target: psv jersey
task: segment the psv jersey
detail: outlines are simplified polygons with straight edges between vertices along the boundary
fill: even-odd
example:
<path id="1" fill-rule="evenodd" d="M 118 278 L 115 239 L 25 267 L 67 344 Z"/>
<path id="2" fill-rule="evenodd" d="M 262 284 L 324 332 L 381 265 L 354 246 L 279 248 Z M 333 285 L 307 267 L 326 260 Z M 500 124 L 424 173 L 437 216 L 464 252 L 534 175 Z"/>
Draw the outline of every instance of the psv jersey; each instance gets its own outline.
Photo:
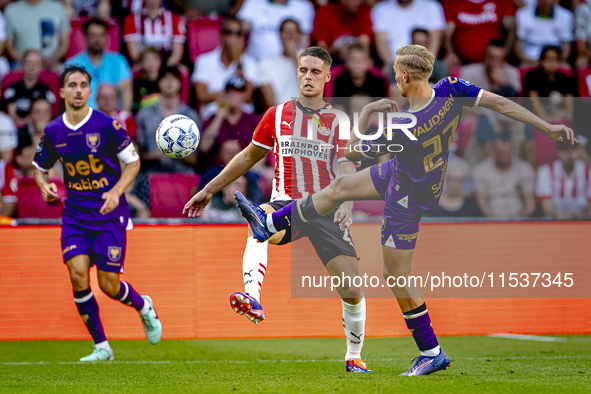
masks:
<path id="1" fill-rule="evenodd" d="M 345 152 L 347 141 L 338 138 L 339 130 L 337 117 L 333 114 L 326 112 L 334 108 L 328 104 L 319 110 L 313 110 L 303 107 L 296 99 L 268 109 L 255 131 L 252 140 L 253 144 L 264 149 L 273 150 L 275 158 L 275 171 L 271 201 L 298 199 L 316 193 L 330 184 L 336 177 L 335 169 L 339 162 L 346 161 Z"/>

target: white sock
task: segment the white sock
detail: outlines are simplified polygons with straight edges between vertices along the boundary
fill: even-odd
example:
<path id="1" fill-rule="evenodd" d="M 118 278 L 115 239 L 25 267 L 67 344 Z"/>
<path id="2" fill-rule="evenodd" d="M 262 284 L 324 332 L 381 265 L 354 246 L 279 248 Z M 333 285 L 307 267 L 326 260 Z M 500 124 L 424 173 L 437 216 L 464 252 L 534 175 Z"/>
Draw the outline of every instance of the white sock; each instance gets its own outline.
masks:
<path id="1" fill-rule="evenodd" d="M 435 347 L 435 348 L 424 351 L 421 351 L 421 355 L 429 357 L 434 357 L 439 355 L 440 351 L 440 347 L 439 345 Z"/>
<path id="2" fill-rule="evenodd" d="M 277 233 L 277 231 L 274 225 L 273 219 L 272 218 L 272 214 L 267 214 L 266 217 L 266 226 L 269 231 L 273 233 Z"/>
<path id="3" fill-rule="evenodd" d="M 243 277 L 246 294 L 247 293 L 258 301 L 260 301 L 260 295 L 263 281 L 266 273 L 268 257 L 268 242 L 259 243 L 253 236 L 248 237 L 243 259 Z"/>
<path id="4" fill-rule="evenodd" d="M 144 315 L 148 313 L 150 309 L 150 305 L 149 305 L 148 301 L 145 300 L 145 301 L 144 305 L 140 311 L 139 310 L 140 315 Z"/>
<path id="5" fill-rule="evenodd" d="M 95 344 L 95 348 L 109 350 L 111 349 L 109 344 L 108 341 L 105 341 Z"/>
<path id="6" fill-rule="evenodd" d="M 366 308 L 366 302 L 365 298 L 362 298 L 361 302 L 356 305 L 352 305 L 342 301 L 343 309 L 343 324 L 345 331 L 347 342 L 347 351 L 345 360 L 349 360 L 357 358 L 361 358 L 360 354 L 362 349 L 365 336 Z"/>

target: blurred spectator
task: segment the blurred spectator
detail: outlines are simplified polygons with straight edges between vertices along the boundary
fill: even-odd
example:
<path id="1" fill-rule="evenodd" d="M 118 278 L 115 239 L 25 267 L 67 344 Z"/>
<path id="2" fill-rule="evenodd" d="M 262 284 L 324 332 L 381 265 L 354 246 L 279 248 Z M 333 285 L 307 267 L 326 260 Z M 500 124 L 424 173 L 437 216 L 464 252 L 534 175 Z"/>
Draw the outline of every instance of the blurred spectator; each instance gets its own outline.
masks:
<path id="1" fill-rule="evenodd" d="M 491 0 L 485 1 L 463 0 L 449 0 L 444 2 L 444 8 L 447 21 L 446 48 L 446 55 L 444 60 L 450 69 L 463 64 L 485 61 L 485 51 L 490 41 L 502 38 L 502 29 L 507 30 L 507 49 L 511 50 L 514 41 L 515 29 L 515 6 L 512 0 Z"/>
<path id="2" fill-rule="evenodd" d="M 562 52 L 564 60 L 569 57 L 571 50 L 571 43 L 573 40 L 573 17 L 572 13 L 559 5 L 555 4 L 555 0 L 538 0 L 537 5 L 530 6 L 526 6 L 518 10 L 516 14 L 517 32 L 517 40 L 516 53 L 524 66 L 531 66 L 536 64 L 545 46 L 562 46 Z"/>
<path id="3" fill-rule="evenodd" d="M 105 50 L 108 26 L 105 22 L 100 19 L 90 19 L 84 23 L 83 27 L 87 44 L 87 49 L 75 56 L 67 60 L 66 64 L 78 64 L 83 66 L 90 74 L 92 78 L 90 86 L 92 90 L 92 94 L 88 103 L 92 108 L 97 109 L 96 95 L 101 84 L 108 83 L 118 86 L 121 92 L 121 108 L 126 111 L 132 111 L 133 97 L 132 75 L 126 58 L 121 54 Z"/>
<path id="4" fill-rule="evenodd" d="M 163 67 L 160 73 L 158 84 L 161 97 L 158 104 L 147 107 L 139 111 L 137 115 L 137 139 L 141 149 L 141 154 L 143 169 L 152 172 L 192 172 L 191 166 L 196 163 L 196 155 L 190 155 L 186 158 L 181 160 L 177 160 L 170 158 L 162 153 L 156 144 L 156 140 L 155 136 L 158 126 L 163 119 L 174 114 L 179 114 L 187 116 L 199 124 L 199 119 L 195 111 L 180 100 L 181 77 L 177 67 Z"/>
<path id="5" fill-rule="evenodd" d="M 17 130 L 16 126 L 14 122 L 10 116 L 0 111 L 0 160 L 4 160 L 8 163 L 12 163 L 14 149 L 18 146 Z"/>
<path id="6" fill-rule="evenodd" d="M 222 45 L 214 50 L 201 55 L 196 60 L 195 67 L 191 80 L 194 85 L 197 99 L 201 102 L 201 115 L 205 120 L 215 113 L 219 103 L 226 103 L 224 89 L 228 80 L 235 75 L 238 75 L 247 81 L 246 96 L 249 103 L 251 100 L 254 87 L 259 85 L 262 78 L 257 61 L 251 56 L 243 52 L 244 42 L 241 22 L 234 18 L 226 18 L 221 22 Z M 266 103 L 270 104 L 274 103 L 273 93 L 270 85 L 261 86 L 261 91 Z M 242 107 L 244 112 L 254 112 L 254 106 L 250 104 Z"/>
<path id="7" fill-rule="evenodd" d="M 428 215 L 432 217 L 478 217 L 482 215 L 475 198 L 466 196 L 464 184 L 470 176 L 470 168 L 466 161 L 458 158 L 449 162 L 446 171 L 443 191 L 438 205 L 434 212 Z"/>
<path id="8" fill-rule="evenodd" d="M 6 49 L 7 34 L 6 31 L 6 22 L 3 14 L 0 11 L 0 79 L 3 79 L 6 74 L 10 71 L 10 65 L 5 55 Z"/>
<path id="9" fill-rule="evenodd" d="M 380 57 L 384 62 L 384 76 L 390 78 L 393 73 L 392 68 L 398 47 L 411 44 L 411 34 L 414 29 L 421 28 L 430 32 L 430 44 L 428 48 L 434 55 L 438 53 L 446 26 L 444 13 L 441 4 L 435 1 L 427 0 L 387 0 L 376 5 L 371 11 L 371 16 L 376 43 L 376 48 Z"/>
<path id="10" fill-rule="evenodd" d="M 370 8 L 360 0 L 339 0 L 335 3 L 330 3 L 323 6 L 317 11 L 314 21 L 314 26 L 312 34 L 312 39 L 316 42 L 318 46 L 325 48 L 337 60 L 337 63 L 342 63 L 346 57 L 346 48 L 355 43 L 360 43 L 369 50 L 371 41 L 372 29 L 370 13 Z"/>
<path id="11" fill-rule="evenodd" d="M 18 129 L 17 133 L 18 141 L 18 155 L 15 160 L 24 174 L 29 174 L 28 170 L 33 168 L 31 163 L 34 157 L 35 150 L 47 124 L 52 120 L 52 104 L 46 98 L 42 97 L 32 101 L 30 111 L 29 119 L 26 125 Z M 30 157 L 25 154 L 30 152 Z M 29 148 L 28 152 L 24 151 Z"/>
<path id="12" fill-rule="evenodd" d="M 245 31 L 249 32 L 249 40 L 247 52 L 255 58 L 260 59 L 281 54 L 282 50 L 279 33 L 279 29 L 283 20 L 288 19 L 296 20 L 299 24 L 300 29 L 303 35 L 302 44 L 304 48 L 309 46 L 310 39 L 309 36 L 312 30 L 314 15 L 314 9 L 311 3 L 306 0 L 245 0 L 237 15 L 243 22 Z"/>
<path id="13" fill-rule="evenodd" d="M 184 10 L 184 15 L 187 20 L 190 20 L 198 18 L 202 16 L 211 15 L 222 15 L 231 14 L 231 8 L 237 2 L 233 0 L 173 0 L 175 4 L 176 4 Z"/>
<path id="14" fill-rule="evenodd" d="M 428 82 L 435 83 L 448 76 L 449 75 L 448 68 L 444 62 L 440 58 L 436 58 L 433 67 L 433 71 L 430 78 Z M 420 45 L 426 48 L 430 48 L 430 38 L 431 36 L 428 30 L 417 28 L 412 31 L 411 36 L 412 41 L 411 42 L 412 45 Z"/>
<path id="15" fill-rule="evenodd" d="M 460 70 L 460 78 L 469 81 L 487 91 L 489 91 L 505 97 L 517 97 L 522 90 L 519 70 L 506 62 L 507 53 L 504 45 L 501 40 L 492 40 L 486 48 L 484 62 L 463 66 Z"/>
<path id="16" fill-rule="evenodd" d="M 18 200 L 17 194 L 18 192 L 18 181 L 16 171 L 12 164 L 1 159 L 0 160 L 0 216 L 14 217 L 16 209 L 16 204 Z"/>
<path id="17" fill-rule="evenodd" d="M 73 19 L 83 17 L 87 17 L 92 18 L 96 17 L 103 18 L 109 18 L 111 15 L 111 0 L 61 0 L 64 4 L 68 18 Z"/>
<path id="18" fill-rule="evenodd" d="M 204 221 L 227 222 L 243 222 L 244 220 L 239 209 L 237 209 L 234 197 L 235 191 L 241 191 L 244 195 L 248 195 L 248 181 L 245 176 L 241 176 L 222 190 L 222 191 L 213 196 L 210 202 L 206 207 L 200 217 Z"/>
<path id="19" fill-rule="evenodd" d="M 474 169 L 473 177 L 477 200 L 480 209 L 485 217 L 507 218 L 530 217 L 536 208 L 534 195 L 535 171 L 531 165 L 513 155 L 513 146 L 509 132 L 499 133 L 493 145 L 493 157 L 486 159 Z"/>
<path id="20" fill-rule="evenodd" d="M 181 62 L 184 52 L 184 44 L 186 40 L 186 30 L 184 22 L 181 16 L 173 13 L 162 6 L 162 0 L 144 0 L 144 6 L 141 13 L 137 14 L 132 13 L 125 18 L 123 30 L 123 39 L 126 44 L 129 57 L 133 63 L 138 61 L 140 52 L 145 46 L 150 46 L 161 52 L 166 64 L 170 66 L 176 66 Z"/>
<path id="21" fill-rule="evenodd" d="M 136 140 L 137 126 L 133 115 L 127 111 L 117 109 L 118 105 L 118 94 L 117 89 L 113 84 L 106 83 L 99 86 L 97 90 L 96 99 L 98 106 L 98 110 L 110 116 L 118 121 L 121 126 L 125 129 L 132 140 Z"/>
<path id="22" fill-rule="evenodd" d="M 589 66 L 591 58 L 591 3 L 587 2 L 582 2 L 576 7 L 575 16 L 576 24 L 575 33 L 577 44 L 577 56 L 576 65 L 579 70 Z"/>
<path id="23" fill-rule="evenodd" d="M 275 99 L 275 104 L 284 103 L 299 95 L 299 88 L 297 76 L 298 56 L 301 50 L 302 35 L 297 22 L 292 19 L 288 19 L 282 22 L 280 29 L 280 36 L 283 49 L 283 53 L 279 55 L 266 58 L 261 60 L 260 65 L 260 74 L 267 78 L 273 90 L 273 95 Z"/>
<path id="24" fill-rule="evenodd" d="M 7 112 L 17 125 L 21 126 L 28 122 L 32 101 L 39 98 L 45 98 L 52 106 L 56 101 L 56 97 L 49 87 L 38 79 L 42 69 L 42 56 L 40 51 L 36 50 L 28 50 L 23 54 L 22 61 L 22 68 L 24 72 L 23 79 L 8 87 L 4 93 L 4 99 L 7 104 Z"/>
<path id="25" fill-rule="evenodd" d="M 5 9 L 5 14 L 7 26 L 7 53 L 16 62 L 21 61 L 24 51 L 31 49 L 41 50 L 44 60 L 44 66 L 49 68 L 56 67 L 69 48 L 71 27 L 63 5 L 60 1 L 42 0 L 20 0 L 8 5 Z"/>
<path id="26" fill-rule="evenodd" d="M 138 77 L 134 78 L 134 103 L 133 107 L 135 111 L 155 104 L 159 101 L 160 95 L 158 88 L 158 78 L 160 69 L 162 65 L 162 61 L 159 52 L 151 47 L 146 47 L 140 52 L 139 59 L 141 66 L 141 71 Z"/>
<path id="27" fill-rule="evenodd" d="M 542 210 L 546 216 L 553 216 L 560 219 L 578 219 L 589 216 L 590 212 L 591 188 L 591 174 L 589 166 L 578 157 L 579 151 L 577 146 L 571 145 L 569 141 L 557 142 L 559 159 L 552 163 L 541 166 L 538 171 L 536 189 L 536 194 L 541 200 Z"/>
<path id="28" fill-rule="evenodd" d="M 143 200 L 133 193 L 134 190 L 138 181 L 137 177 L 132 184 L 126 189 L 125 194 L 126 199 L 129 205 L 130 211 L 132 217 L 143 218 L 150 218 L 151 214 L 149 209 Z M 147 198 L 149 199 L 149 182 L 147 190 L 148 195 Z M 146 177 L 141 176 L 140 179 L 146 179 Z"/>
<path id="29" fill-rule="evenodd" d="M 365 93 L 372 97 L 379 98 L 386 97 L 386 85 L 383 79 L 368 72 L 371 65 L 371 60 L 368 48 L 359 43 L 348 46 L 346 62 L 347 70 L 336 77 L 335 82 L 334 97 L 349 97 L 356 93 Z"/>
<path id="30" fill-rule="evenodd" d="M 240 147 L 245 147 L 249 145 L 252 139 L 253 133 L 261 119 L 260 115 L 244 113 L 241 108 L 245 101 L 246 95 L 245 91 L 246 87 L 246 82 L 241 78 L 237 76 L 229 80 L 226 86 L 225 91 L 227 99 L 227 104 L 220 107 L 215 115 L 204 121 L 202 128 L 204 130 L 202 134 L 199 149 L 199 166 L 204 170 L 215 164 L 221 146 L 225 141 L 230 140 L 237 142 Z"/>
<path id="31" fill-rule="evenodd" d="M 524 85 L 524 96 L 529 97 L 531 102 L 531 107 L 538 116 L 549 122 L 560 122 L 573 119 L 574 98 L 577 94 L 576 79 L 565 74 L 559 70 L 561 61 L 560 47 L 547 47 L 542 50 L 540 61 L 540 67 L 530 72 L 525 76 Z"/>

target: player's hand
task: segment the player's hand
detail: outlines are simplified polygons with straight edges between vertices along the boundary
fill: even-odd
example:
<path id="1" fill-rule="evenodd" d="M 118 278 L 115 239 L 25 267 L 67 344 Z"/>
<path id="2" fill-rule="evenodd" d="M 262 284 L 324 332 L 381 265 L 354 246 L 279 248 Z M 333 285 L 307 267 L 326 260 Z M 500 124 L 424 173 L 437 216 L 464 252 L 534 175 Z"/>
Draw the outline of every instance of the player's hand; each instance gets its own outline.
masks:
<path id="1" fill-rule="evenodd" d="M 385 112 L 383 113 L 392 112 L 398 112 L 398 105 L 395 101 L 388 99 L 381 99 L 367 105 L 366 108 L 370 109 L 372 113 L 373 112 Z"/>
<path id="2" fill-rule="evenodd" d="M 187 213 L 187 217 L 194 218 L 200 216 L 204 209 L 209 203 L 213 195 L 205 192 L 205 190 L 201 190 L 190 199 L 184 207 L 182 214 Z"/>
<path id="3" fill-rule="evenodd" d="M 41 190 L 43 200 L 47 202 L 51 202 L 55 200 L 58 196 L 57 191 L 57 187 L 55 183 L 50 183 L 44 185 Z"/>
<path id="4" fill-rule="evenodd" d="M 353 221 L 352 215 L 353 203 L 351 202 L 344 202 L 340 207 L 335 213 L 334 222 L 339 222 L 339 226 L 341 230 L 343 230 L 351 225 Z"/>
<path id="5" fill-rule="evenodd" d="M 554 141 L 562 141 L 565 139 L 571 142 L 571 146 L 578 142 L 575 137 L 574 132 L 572 129 L 564 125 L 550 125 L 550 126 L 547 132 L 547 136 Z"/>
<path id="6" fill-rule="evenodd" d="M 99 212 L 103 215 L 107 214 L 111 212 L 118 206 L 120 197 L 117 192 L 111 190 L 102 194 L 102 199 L 106 201 L 105 202 L 101 208 Z"/>

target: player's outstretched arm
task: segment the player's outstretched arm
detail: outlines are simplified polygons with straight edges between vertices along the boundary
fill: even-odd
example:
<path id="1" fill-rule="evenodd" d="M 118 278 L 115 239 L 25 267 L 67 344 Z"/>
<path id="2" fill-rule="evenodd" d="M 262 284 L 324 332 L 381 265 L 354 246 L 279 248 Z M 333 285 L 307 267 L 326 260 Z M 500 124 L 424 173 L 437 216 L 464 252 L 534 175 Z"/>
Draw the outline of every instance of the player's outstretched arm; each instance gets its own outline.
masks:
<path id="1" fill-rule="evenodd" d="M 334 218 L 334 222 L 338 222 L 342 231 L 346 227 L 352 224 L 353 218 L 352 212 L 353 210 L 353 201 L 348 201 L 343 203 L 335 213 Z M 358 171 L 354 162 L 348 161 L 342 161 L 339 164 L 340 175 L 345 175 L 354 174 Z"/>
<path id="2" fill-rule="evenodd" d="M 486 108 L 493 110 L 504 115 L 532 126 L 544 133 L 552 140 L 561 142 L 564 138 L 572 143 L 579 142 L 575 139 L 573 130 L 564 125 L 553 125 L 541 119 L 527 109 L 508 99 L 490 92 L 485 91 L 482 96 L 479 105 Z"/>
<path id="3" fill-rule="evenodd" d="M 251 143 L 251 144 L 235 156 L 221 172 L 200 191 L 196 194 L 188 201 L 183 210 L 183 214 L 187 213 L 188 218 L 199 217 L 213 196 L 245 173 L 268 154 L 269 150 L 257 146 Z"/>
<path id="4" fill-rule="evenodd" d="M 43 200 L 47 202 L 53 202 L 57 197 L 57 185 L 54 183 L 48 183 L 48 173 L 42 171 L 38 169 L 35 169 L 34 176 L 35 181 L 37 186 L 41 191 Z"/>
<path id="5" fill-rule="evenodd" d="M 139 159 L 126 164 L 122 171 L 119 181 L 107 192 L 103 193 L 102 198 L 105 201 L 99 212 L 104 215 L 109 213 L 117 207 L 121 196 L 131 184 L 139 172 L 141 164 Z"/>

